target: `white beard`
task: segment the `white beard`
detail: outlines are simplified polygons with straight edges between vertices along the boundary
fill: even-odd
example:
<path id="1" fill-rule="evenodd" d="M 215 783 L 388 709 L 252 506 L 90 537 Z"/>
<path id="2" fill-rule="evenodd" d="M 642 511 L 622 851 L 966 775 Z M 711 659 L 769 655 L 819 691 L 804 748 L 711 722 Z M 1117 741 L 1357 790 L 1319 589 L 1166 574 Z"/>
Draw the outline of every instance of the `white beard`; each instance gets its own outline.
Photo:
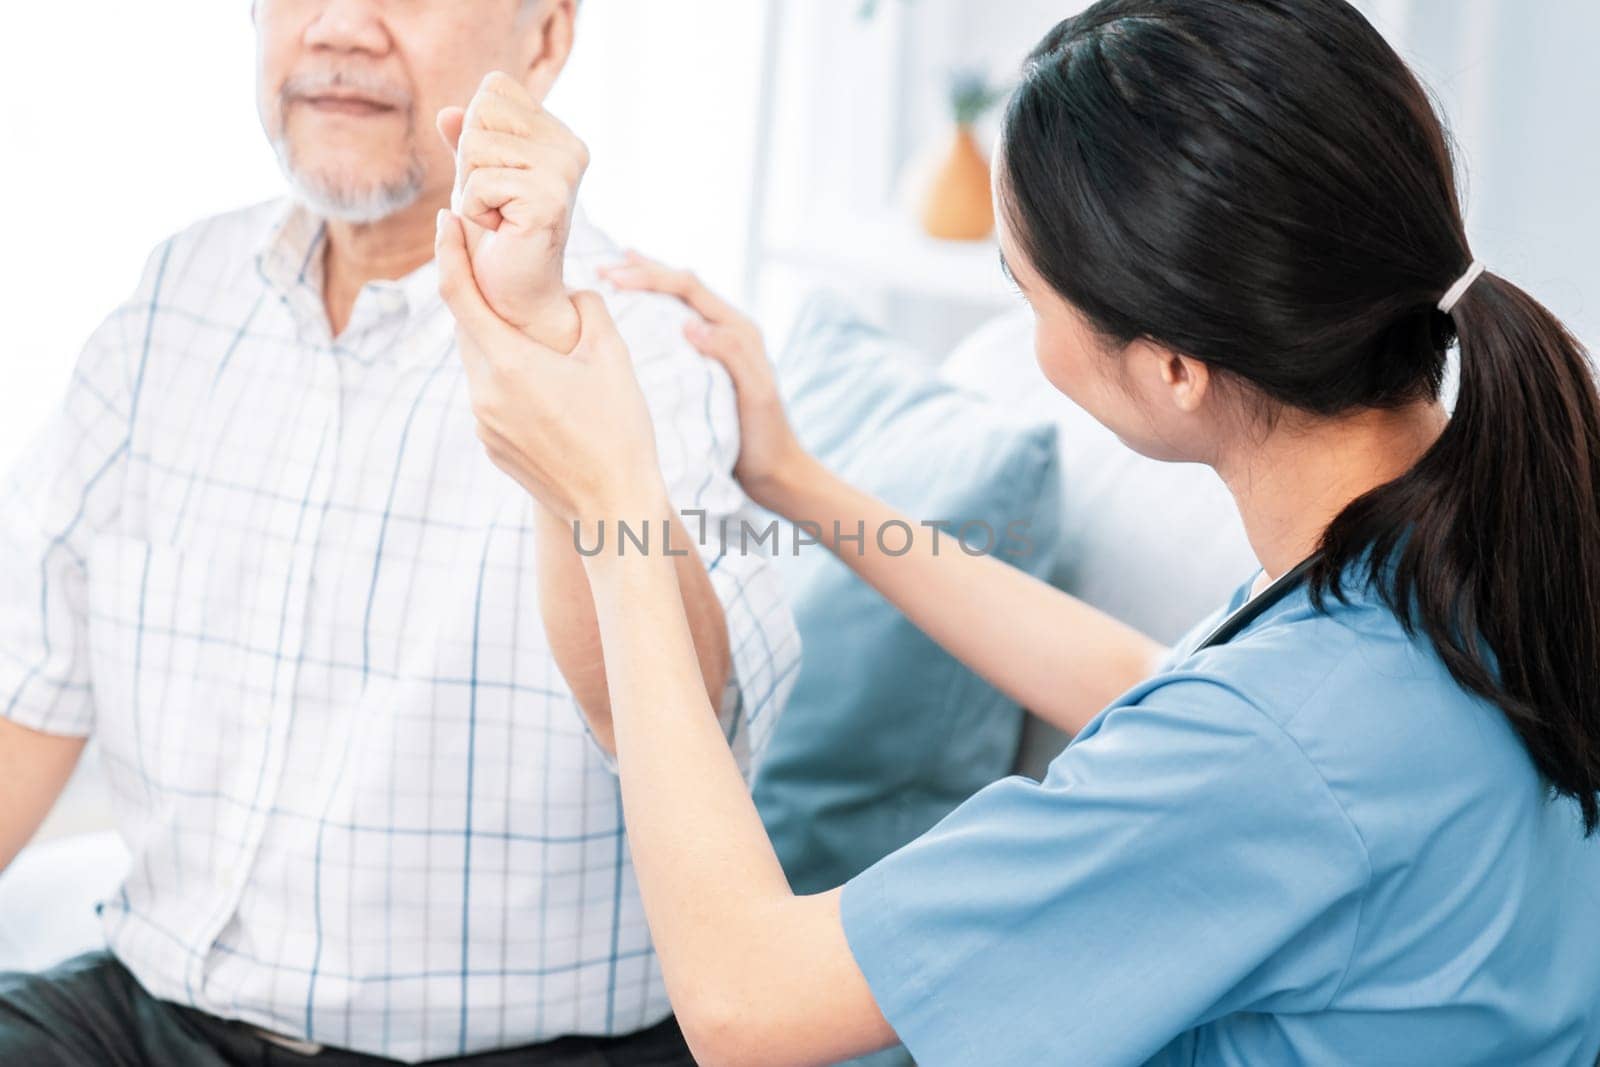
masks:
<path id="1" fill-rule="evenodd" d="M 298 167 L 286 139 L 275 138 L 273 146 L 280 168 L 289 184 L 292 197 L 314 214 L 325 219 L 359 225 L 379 222 L 413 205 L 423 193 L 425 177 L 422 161 L 413 155 L 404 176 L 392 182 L 366 185 L 340 184 L 305 174 Z"/>

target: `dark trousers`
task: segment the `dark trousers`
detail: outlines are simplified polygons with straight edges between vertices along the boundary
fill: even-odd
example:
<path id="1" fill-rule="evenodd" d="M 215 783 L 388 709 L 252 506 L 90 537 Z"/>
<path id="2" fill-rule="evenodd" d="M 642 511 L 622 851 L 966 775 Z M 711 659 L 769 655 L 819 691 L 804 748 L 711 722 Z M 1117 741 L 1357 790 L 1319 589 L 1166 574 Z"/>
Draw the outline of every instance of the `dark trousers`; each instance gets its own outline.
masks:
<path id="1" fill-rule="evenodd" d="M 333 1049 L 310 1055 L 293 1052 L 237 1024 L 151 997 L 111 955 L 95 952 L 38 975 L 0 973 L 0 1067 L 384 1067 L 396 1061 Z M 538 1045 L 436 1062 L 467 1067 L 693 1067 L 694 1061 L 674 1019 L 648 1030 L 621 1038 L 569 1037 Z"/>

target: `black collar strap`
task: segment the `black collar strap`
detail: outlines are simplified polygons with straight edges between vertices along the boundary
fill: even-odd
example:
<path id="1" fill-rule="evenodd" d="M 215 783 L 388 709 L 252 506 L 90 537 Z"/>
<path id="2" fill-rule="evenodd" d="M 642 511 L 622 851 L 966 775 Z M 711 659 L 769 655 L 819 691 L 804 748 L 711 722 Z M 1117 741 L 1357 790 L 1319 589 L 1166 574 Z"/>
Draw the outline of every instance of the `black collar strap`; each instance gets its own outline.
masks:
<path id="1" fill-rule="evenodd" d="M 1315 553 L 1269 585 L 1265 590 L 1249 600 L 1214 629 L 1193 651 L 1197 652 L 1212 647 L 1228 643 L 1269 609 L 1283 600 L 1305 582 L 1310 571 L 1321 560 L 1321 553 Z"/>

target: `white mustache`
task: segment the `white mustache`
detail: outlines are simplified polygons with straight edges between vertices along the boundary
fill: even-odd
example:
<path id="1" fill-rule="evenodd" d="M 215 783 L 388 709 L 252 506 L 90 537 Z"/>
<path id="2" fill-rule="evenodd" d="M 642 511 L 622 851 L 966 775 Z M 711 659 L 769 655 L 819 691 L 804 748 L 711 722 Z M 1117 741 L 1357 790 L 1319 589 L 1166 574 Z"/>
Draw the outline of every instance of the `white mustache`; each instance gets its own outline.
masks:
<path id="1" fill-rule="evenodd" d="M 357 95 L 378 104 L 404 111 L 412 110 L 412 94 L 404 87 L 379 79 L 344 71 L 298 73 L 285 80 L 280 90 L 281 100 L 288 101 L 337 93 L 345 95 Z"/>

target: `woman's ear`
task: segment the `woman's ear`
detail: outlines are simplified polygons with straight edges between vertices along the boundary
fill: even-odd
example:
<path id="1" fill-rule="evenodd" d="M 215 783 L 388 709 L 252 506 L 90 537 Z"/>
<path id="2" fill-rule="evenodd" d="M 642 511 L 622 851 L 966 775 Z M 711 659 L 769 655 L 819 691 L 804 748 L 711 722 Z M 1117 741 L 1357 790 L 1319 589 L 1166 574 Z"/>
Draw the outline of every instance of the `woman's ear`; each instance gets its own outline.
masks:
<path id="1" fill-rule="evenodd" d="M 526 16 L 525 37 L 527 44 L 524 84 L 535 99 L 542 103 L 548 96 L 569 59 L 574 45 L 578 0 L 534 0 L 532 11 Z"/>
<path id="2" fill-rule="evenodd" d="M 1205 363 L 1147 339 L 1138 339 L 1131 344 L 1125 354 L 1148 396 L 1153 396 L 1171 410 L 1184 414 L 1193 414 L 1202 407 L 1211 387 L 1211 371 Z"/>

